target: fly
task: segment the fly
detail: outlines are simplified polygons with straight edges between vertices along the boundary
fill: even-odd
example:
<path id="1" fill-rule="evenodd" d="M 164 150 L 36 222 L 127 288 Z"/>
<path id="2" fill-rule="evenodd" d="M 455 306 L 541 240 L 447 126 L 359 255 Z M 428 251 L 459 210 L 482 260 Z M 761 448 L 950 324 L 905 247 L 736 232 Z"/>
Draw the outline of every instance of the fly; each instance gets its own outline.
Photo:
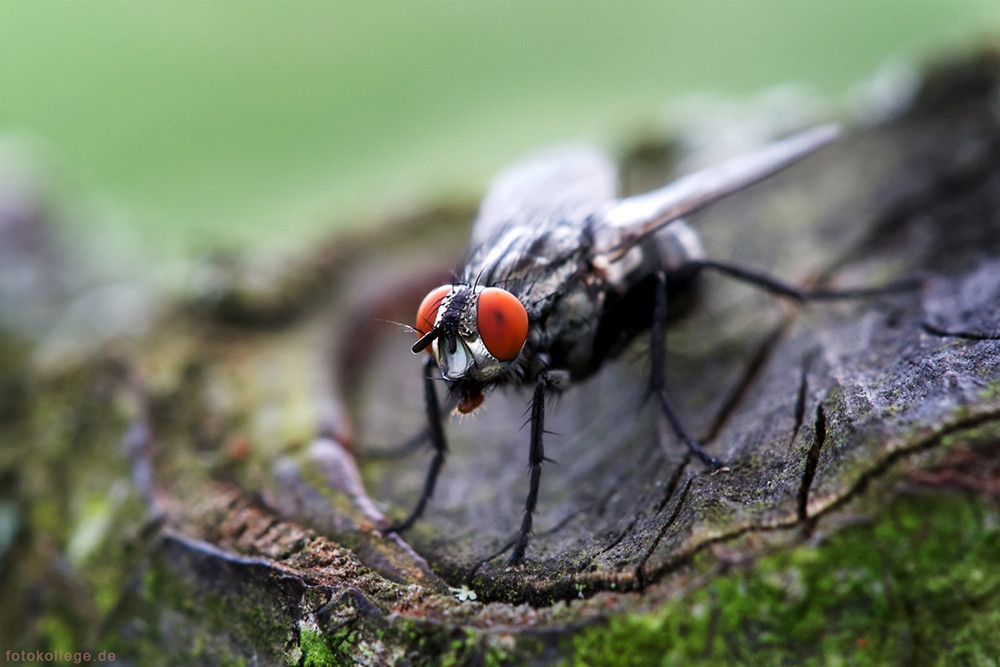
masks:
<path id="1" fill-rule="evenodd" d="M 667 186 L 639 196 L 616 198 L 617 172 L 608 157 L 589 149 L 566 149 L 523 164 L 499 176 L 485 198 L 472 230 L 466 261 L 455 282 L 433 289 L 419 306 L 415 328 L 420 337 L 411 349 L 416 353 L 426 352 L 424 387 L 428 433 L 435 452 L 419 500 L 408 518 L 386 530 L 405 531 L 419 518 L 431 496 L 448 448 L 433 374 L 439 372 L 459 413 L 468 414 L 482 404 L 485 392 L 500 386 L 531 386 L 529 451 L 530 481 L 522 521 L 507 568 L 520 566 L 529 542 L 545 456 L 543 442 L 546 397 L 594 374 L 641 332 L 650 330 L 652 370 L 649 389 L 676 435 L 713 473 L 726 468 L 686 430 L 665 389 L 664 349 L 668 314 L 673 318 L 695 294 L 702 269 L 714 270 L 796 300 L 861 296 L 883 290 L 858 290 L 850 292 L 804 291 L 746 267 L 709 260 L 696 233 L 681 217 L 784 169 L 834 140 L 840 132 L 833 126 L 821 126 L 680 179 Z"/>

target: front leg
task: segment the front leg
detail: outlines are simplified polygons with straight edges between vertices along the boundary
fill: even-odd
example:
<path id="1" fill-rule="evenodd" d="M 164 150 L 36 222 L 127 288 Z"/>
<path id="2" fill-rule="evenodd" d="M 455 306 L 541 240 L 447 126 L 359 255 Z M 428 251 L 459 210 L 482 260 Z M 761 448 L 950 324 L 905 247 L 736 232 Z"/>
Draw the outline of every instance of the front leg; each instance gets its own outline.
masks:
<path id="1" fill-rule="evenodd" d="M 544 427 L 544 407 L 545 395 L 553 380 L 551 372 L 543 369 L 538 375 L 531 405 L 531 436 L 529 454 L 529 464 L 530 472 L 529 491 L 526 501 L 521 525 L 513 551 L 506 565 L 506 569 L 513 569 L 521 564 L 529 541 L 533 523 L 533 515 L 537 502 L 542 464 L 545 460 L 543 443 Z"/>
<path id="2" fill-rule="evenodd" d="M 447 450 L 447 444 L 444 433 L 441 412 L 434 382 L 434 373 L 438 368 L 433 358 L 429 356 L 424 366 L 424 387 L 428 434 L 435 451 L 434 457 L 431 462 L 420 498 L 410 515 L 403 521 L 386 528 L 387 532 L 400 532 L 409 528 L 422 514 L 428 501 L 433 493 L 438 475 L 444 463 Z"/>

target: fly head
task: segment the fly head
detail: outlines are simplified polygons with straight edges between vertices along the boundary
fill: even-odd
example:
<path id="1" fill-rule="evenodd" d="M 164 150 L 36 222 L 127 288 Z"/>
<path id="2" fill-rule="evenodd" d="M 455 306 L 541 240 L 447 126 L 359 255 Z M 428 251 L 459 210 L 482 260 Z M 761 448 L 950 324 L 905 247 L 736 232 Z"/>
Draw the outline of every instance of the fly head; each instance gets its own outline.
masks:
<path id="1" fill-rule="evenodd" d="M 523 304 L 512 293 L 500 288 L 453 284 L 436 288 L 425 297 L 418 310 L 416 328 L 421 337 L 412 347 L 414 354 L 426 349 L 434 358 L 451 393 L 456 394 L 458 412 L 469 413 L 480 405 L 484 388 L 501 380 L 510 370 L 520 355 L 528 334 L 528 316 Z"/>

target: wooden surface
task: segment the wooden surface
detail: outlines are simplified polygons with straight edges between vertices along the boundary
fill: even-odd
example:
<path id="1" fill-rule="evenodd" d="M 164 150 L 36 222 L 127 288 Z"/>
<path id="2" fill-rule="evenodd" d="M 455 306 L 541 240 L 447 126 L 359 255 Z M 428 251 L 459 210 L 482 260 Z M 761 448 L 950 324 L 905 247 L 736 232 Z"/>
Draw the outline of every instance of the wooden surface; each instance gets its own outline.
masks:
<path id="1" fill-rule="evenodd" d="M 944 437 L 998 419 L 997 397 L 991 392 L 1000 374 L 1000 279 L 996 124 L 984 108 L 959 105 L 936 113 L 915 112 L 888 127 L 852 131 L 839 143 L 762 185 L 718 203 L 693 220 L 711 256 L 760 268 L 800 285 L 818 279 L 835 287 L 876 286 L 922 274 L 925 287 L 914 292 L 847 303 L 814 303 L 798 309 L 723 278 L 711 277 L 702 311 L 669 332 L 668 385 L 685 421 L 732 470 L 710 476 L 658 422 L 654 404 L 641 405 L 648 369 L 645 340 L 591 381 L 572 388 L 549 406 L 545 452 L 554 462 L 544 467 L 536 528 L 524 572 L 503 571 L 527 488 L 527 434 L 522 427 L 527 394 L 490 394 L 480 414 L 447 425 L 452 449 L 443 478 L 423 522 L 406 539 L 454 584 L 474 585 L 482 597 L 539 603 L 602 590 L 637 590 L 670 576 L 675 564 L 710 543 L 753 530 L 809 528 L 908 453 L 936 447 Z M 381 350 L 362 380 L 368 394 L 358 418 L 364 443 L 399 440 L 421 426 L 420 376 L 402 335 Z M 406 509 L 415 501 L 430 454 L 368 466 L 371 494 Z"/>
<path id="2" fill-rule="evenodd" d="M 187 646 L 198 645 L 203 664 L 241 657 L 260 664 L 305 663 L 308 655 L 337 663 L 408 664 L 445 653 L 470 664 L 491 654 L 551 663 L 568 656 L 563 639 L 610 616 L 650 611 L 693 582 L 695 556 L 737 552 L 742 560 L 790 547 L 874 513 L 908 480 L 959 450 L 996 452 L 1000 425 L 1000 136 L 996 114 L 996 54 L 932 74 L 908 112 L 882 126 L 848 129 L 843 139 L 788 171 L 710 207 L 691 220 L 711 256 L 766 270 L 793 283 L 845 288 L 875 286 L 919 275 L 923 285 L 914 291 L 857 301 L 793 306 L 723 278 L 710 276 L 702 306 L 668 333 L 668 387 L 685 422 L 730 469 L 712 476 L 692 460 L 643 397 L 648 369 L 646 341 L 549 405 L 545 464 L 535 532 L 522 571 L 504 570 L 527 490 L 526 394 L 491 393 L 477 415 L 448 421 L 449 458 L 425 517 L 402 538 L 377 532 L 382 517 L 402 518 L 416 499 L 429 458 L 426 447 L 404 457 L 388 454 L 422 428 L 421 359 L 408 351 L 413 337 L 391 322 L 409 322 L 422 295 L 440 281 L 462 252 L 475 205 L 460 203 L 416 213 L 349 236 L 274 270 L 263 289 L 251 279 L 255 266 L 219 265 L 197 297 L 166 312 L 146 339 L 104 351 L 69 379 L 49 380 L 42 391 L 89 395 L 89 377 L 99 379 L 113 402 L 90 400 L 80 414 L 96 415 L 94 447 L 117 448 L 115 438 L 127 430 L 117 461 L 148 514 L 111 533 L 126 582 L 90 634 L 135 661 L 182 662 Z M 655 184 L 673 175 L 641 166 L 669 162 L 658 144 L 635 151 L 629 177 Z"/>

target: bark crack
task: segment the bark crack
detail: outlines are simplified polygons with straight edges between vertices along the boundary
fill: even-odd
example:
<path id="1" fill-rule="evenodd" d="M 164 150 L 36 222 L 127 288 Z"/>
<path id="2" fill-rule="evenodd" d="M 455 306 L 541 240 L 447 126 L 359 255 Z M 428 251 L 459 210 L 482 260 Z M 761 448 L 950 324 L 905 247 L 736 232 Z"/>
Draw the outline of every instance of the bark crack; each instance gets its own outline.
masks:
<path id="1" fill-rule="evenodd" d="M 670 528 L 676 521 L 685 502 L 695 477 L 689 477 L 684 487 L 671 515 L 658 532 L 656 537 L 643 555 L 636 569 L 637 577 L 639 582 L 640 588 L 644 587 L 646 579 L 645 566 L 659 544 Z"/>
<path id="2" fill-rule="evenodd" d="M 690 460 L 690 454 L 687 454 L 681 463 L 676 468 L 668 483 L 664 496 L 653 513 L 655 515 L 660 513 L 675 493 L 681 477 Z M 609 545 L 598 552 L 597 556 L 605 554 L 620 544 L 631 532 L 640 518 L 637 514 Z M 593 558 L 587 561 L 588 567 Z"/>
<path id="3" fill-rule="evenodd" d="M 817 408 L 814 439 L 811 447 L 807 455 L 798 496 L 798 519 L 807 526 L 810 520 L 807 509 L 809 492 L 817 469 L 820 454 L 826 438 L 826 416 L 821 403 Z"/>
<path id="4" fill-rule="evenodd" d="M 980 332 L 957 330 L 951 330 L 939 327 L 927 322 L 921 324 L 922 329 L 927 333 L 935 336 L 957 338 L 976 341 L 989 340 L 1000 340 L 1000 331 L 986 332 Z"/>
<path id="5" fill-rule="evenodd" d="M 767 337 L 764 341 L 755 351 L 743 372 L 739 382 L 730 393 L 717 414 L 708 433 L 703 437 L 702 442 L 710 442 L 715 439 L 741 402 L 754 382 L 761 373 L 775 348 L 784 337 L 792 322 L 792 317 L 787 316 Z"/>
<path id="6" fill-rule="evenodd" d="M 808 377 L 809 371 L 812 361 L 814 355 L 809 355 L 804 362 L 800 377 L 800 382 L 796 398 L 796 402 L 793 415 L 795 422 L 789 444 L 789 448 L 793 445 L 804 420 L 805 407 L 808 390 Z"/>
<path id="7" fill-rule="evenodd" d="M 892 451 L 882 460 L 861 475 L 847 492 L 816 515 L 811 518 L 816 519 L 837 509 L 847 502 L 851 500 L 866 487 L 870 480 L 877 479 L 888 471 L 899 460 L 920 452 L 929 450 L 940 444 L 952 434 L 978 427 L 993 421 L 1000 420 L 1000 411 L 990 411 L 951 424 L 910 447 Z"/>

